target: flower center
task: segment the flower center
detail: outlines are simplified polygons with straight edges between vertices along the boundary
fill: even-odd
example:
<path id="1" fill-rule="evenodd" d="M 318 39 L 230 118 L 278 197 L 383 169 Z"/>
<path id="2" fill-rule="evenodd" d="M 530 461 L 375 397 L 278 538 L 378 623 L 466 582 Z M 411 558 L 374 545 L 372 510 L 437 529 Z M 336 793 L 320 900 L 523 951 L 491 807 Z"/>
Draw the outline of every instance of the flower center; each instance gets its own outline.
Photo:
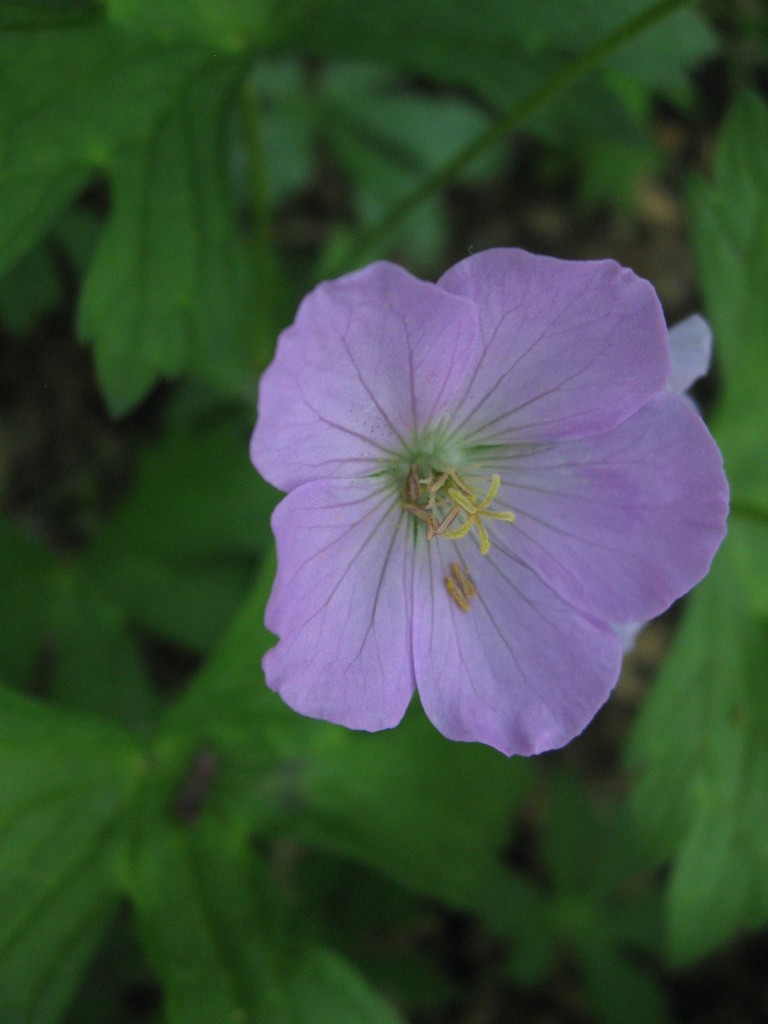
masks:
<path id="1" fill-rule="evenodd" d="M 441 536 L 450 539 L 459 539 L 474 529 L 478 536 L 481 554 L 487 555 L 492 545 L 484 520 L 492 519 L 512 523 L 515 519 L 515 513 L 495 510 L 490 507 L 498 492 L 501 482 L 499 474 L 493 474 L 486 494 L 482 499 L 461 477 L 455 468 L 439 472 L 430 470 L 426 477 L 420 477 L 418 466 L 413 462 L 404 485 L 403 502 L 405 509 L 415 517 L 426 524 L 428 541 Z M 450 578 L 446 581 L 450 594 L 455 597 L 449 584 Z M 471 594 L 464 599 L 468 609 L 468 599 Z"/>

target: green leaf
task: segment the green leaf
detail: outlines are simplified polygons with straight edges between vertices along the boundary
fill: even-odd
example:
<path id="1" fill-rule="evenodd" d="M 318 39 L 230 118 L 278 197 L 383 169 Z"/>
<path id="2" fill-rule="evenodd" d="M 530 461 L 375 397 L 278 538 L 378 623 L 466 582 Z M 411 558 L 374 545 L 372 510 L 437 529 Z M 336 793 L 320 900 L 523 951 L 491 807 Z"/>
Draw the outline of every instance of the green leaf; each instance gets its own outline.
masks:
<path id="1" fill-rule="evenodd" d="M 223 140 L 225 119 L 240 64 L 223 61 L 199 70 L 142 143 L 124 151 L 112 175 L 114 209 L 85 284 L 80 310 L 79 331 L 94 342 L 96 368 L 112 413 L 124 413 L 143 397 L 159 376 L 173 376 L 190 367 L 212 383 L 236 393 L 241 389 L 246 364 L 248 315 L 247 260 L 237 226 L 227 176 Z"/>
<path id="2" fill-rule="evenodd" d="M 739 575 L 750 610 L 753 615 L 764 622 L 768 622 L 768 516 L 753 516 L 750 510 L 736 508 L 732 515 L 729 528 L 729 538 L 730 552 Z"/>
<path id="3" fill-rule="evenodd" d="M 91 178 L 93 170 L 106 168 L 123 145 L 143 139 L 173 100 L 183 80 L 195 75 L 204 58 L 197 50 L 169 51 L 143 45 L 100 24 L 66 31 L 4 32 L 0 35 L 0 92 L 4 98 L 0 111 L 0 273 L 5 271 L 38 241 L 42 234 Z"/>
<path id="4" fill-rule="evenodd" d="M 81 562 L 64 577 L 52 624 L 52 662 L 49 686 L 51 697 L 72 708 L 96 713 L 141 733 L 149 730 L 159 711 L 157 695 L 152 686 L 125 612 L 109 591 L 102 588 L 89 572 L 87 563 Z"/>
<path id="5" fill-rule="evenodd" d="M 633 962 L 631 956 L 624 955 L 617 949 L 612 936 L 596 931 L 586 936 L 581 948 L 579 958 L 584 972 L 586 985 L 597 1019 L 608 1024 L 663 1024 L 670 1019 L 669 1011 L 662 986 L 650 971 Z"/>
<path id="6" fill-rule="evenodd" d="M 170 710 L 165 723 L 164 734 L 171 748 L 180 748 L 191 754 L 200 749 L 211 750 L 217 759 L 217 784 L 211 796 L 212 813 L 235 816 L 254 829 L 275 818 L 274 803 L 283 798 L 283 790 L 270 773 L 276 773 L 281 784 L 287 774 L 295 773 L 292 759 L 311 753 L 336 728 L 298 716 L 266 687 L 261 666 L 263 656 L 276 640 L 264 626 L 264 614 L 275 573 L 274 551 L 270 551 L 260 568 L 254 585 L 222 641 L 192 682 L 183 696 Z"/>
<path id="7" fill-rule="evenodd" d="M 251 80 L 260 100 L 259 111 L 264 164 L 269 195 L 275 207 L 310 184 L 314 170 L 314 156 L 315 104 L 310 98 L 300 62 L 290 60 L 263 60 L 256 64 L 251 73 Z"/>
<path id="8" fill-rule="evenodd" d="M 217 640 L 237 610 L 251 582 L 258 554 L 270 543 L 268 524 L 276 493 L 254 472 L 247 455 L 248 432 L 237 418 L 227 417 L 210 424 L 171 429 L 145 453 L 140 463 L 135 488 L 85 556 L 85 570 L 98 586 L 124 609 L 130 620 L 193 651 L 205 651 Z"/>
<path id="9" fill-rule="evenodd" d="M 212 60 L 209 53 L 191 48 L 167 48 L 149 45 L 101 24 L 65 32 L 3 33 L 0 38 L 0 81 L 4 102 L 0 110 L 0 183 L 23 181 L 27 178 L 56 176 L 80 168 L 108 168 L 122 147 L 148 139 L 166 112 L 174 107 L 179 91 Z"/>
<path id="10" fill-rule="evenodd" d="M 638 773 L 633 799 L 635 813 L 660 854 L 675 856 L 668 896 L 668 954 L 673 964 L 689 963 L 732 937 L 735 932 L 768 921 L 768 839 L 764 824 L 768 817 L 768 752 L 764 741 L 768 724 L 768 703 L 764 683 L 768 669 L 768 651 L 764 629 L 750 618 L 729 541 L 725 542 L 709 575 L 690 600 L 676 643 L 637 723 L 629 752 L 630 763 Z"/>
<path id="11" fill-rule="evenodd" d="M 648 0 L 606 0 L 600 3 L 573 3 L 568 0 L 516 0 L 511 11 L 504 10 L 505 17 L 515 22 L 518 35 L 533 52 L 540 52 L 550 49 L 564 51 L 584 50 L 615 29 L 624 21 L 650 7 Z M 608 63 L 625 75 L 635 77 L 653 88 L 675 91 L 686 88 L 684 70 L 712 53 L 716 47 L 716 38 L 703 18 L 693 9 L 685 8 L 670 14 L 660 23 L 624 45 Z"/>
<path id="12" fill-rule="evenodd" d="M 47 549 L 27 537 L 8 522 L 0 519 L 0 675 L 16 688 L 25 685 L 40 656 L 41 645 L 49 627 L 55 592 L 54 578 L 57 567 L 55 559 Z"/>
<path id="13" fill-rule="evenodd" d="M 102 724 L 68 714 L 0 689 L 0 904 L 4 908 L 0 925 L 0 1018 L 24 1024 L 52 1024 L 59 1019 L 113 910 L 117 896 L 114 861 L 120 837 L 122 815 L 141 766 L 139 755 L 124 733 Z"/>
<path id="14" fill-rule="evenodd" d="M 129 497 L 108 526 L 111 544 L 175 560 L 217 558 L 227 554 L 239 557 L 256 554 L 270 543 L 269 517 L 279 494 L 254 471 L 248 455 L 248 442 L 251 423 L 236 415 L 220 415 L 203 423 L 172 427 L 143 453 L 138 466 L 136 483 Z"/>
<path id="15" fill-rule="evenodd" d="M 502 0 L 482 0 L 471 5 L 452 0 L 437 7 L 400 0 L 366 0 L 357 4 L 354 19 L 348 18 L 346 5 L 336 0 L 299 7 L 292 20 L 286 19 L 280 44 L 325 57 L 373 60 L 414 71 L 444 82 L 469 86 L 484 94 L 500 92 L 506 83 L 506 106 L 512 105 L 537 55 L 548 53 L 550 71 L 554 55 L 582 51 L 649 6 L 647 0 L 612 0 L 599 4 L 574 4 L 568 0 L 517 0 L 513 5 Z M 680 86 L 680 70 L 712 51 L 715 39 L 696 12 L 686 10 L 667 17 L 657 28 L 624 46 L 616 55 L 616 64 L 656 86 Z"/>
<path id="16" fill-rule="evenodd" d="M 350 963 L 328 949 L 318 947 L 309 949 L 298 961 L 289 975 L 287 985 L 293 1018 L 298 1024 L 404 1024 L 403 1020 L 381 996 L 376 994 Z"/>
<path id="17" fill-rule="evenodd" d="M 356 5 L 354 18 L 348 18 L 348 6 L 339 0 L 323 0 L 317 3 L 290 6 L 275 46 L 284 52 L 313 55 L 324 58 L 376 62 L 416 72 L 447 83 L 469 85 L 483 92 L 488 82 L 506 81 L 514 98 L 516 86 L 523 87 L 529 61 L 520 46 L 515 6 L 496 0 L 483 0 L 470 6 L 453 0 L 438 7 L 401 0 L 364 0 Z"/>
<path id="18" fill-rule="evenodd" d="M 233 52 L 260 46 L 267 37 L 273 3 L 269 0 L 106 0 L 106 7 L 113 20 L 131 31 L 138 31 L 165 41 L 190 41 L 201 42 L 226 52 Z"/>
<path id="19" fill-rule="evenodd" d="M 0 215 L 0 271 L 30 248 L 96 169 L 111 174 L 114 209 L 87 282 L 80 314 L 82 332 L 96 340 L 96 362 L 113 410 L 124 411 L 142 397 L 157 378 L 189 367 L 232 392 L 242 388 L 248 315 L 243 309 L 247 271 L 226 175 L 224 141 L 230 94 L 241 65 L 203 49 L 159 47 L 101 24 L 65 32 L 9 33 L 0 37 L 0 87 L 5 101 L 0 109 Z"/>
<path id="20" fill-rule="evenodd" d="M 256 1020 L 262 994 L 271 992 L 273 970 L 266 926 L 259 918 L 246 858 L 228 846 L 225 835 L 207 836 L 198 830 L 186 831 L 160 820 L 144 827 L 131 867 L 129 886 L 138 918 L 137 925 L 141 942 L 164 991 L 165 1011 L 169 1024 L 209 1024 L 213 1021 L 232 1022 Z"/>
<path id="21" fill-rule="evenodd" d="M 287 904 L 260 859 L 240 840 L 230 838 L 220 824 L 210 828 L 203 823 L 187 830 L 159 820 L 145 829 L 132 866 L 131 888 L 137 913 L 140 938 L 163 989 L 168 1024 L 208 1024 L 212 1021 L 274 1024 L 401 1024 L 400 1019 L 347 962 L 333 953 L 309 943 L 298 922 L 291 919 Z"/>
<path id="22" fill-rule="evenodd" d="M 61 276 L 56 265 L 51 247 L 47 245 L 40 245 L 30 251 L 8 272 L 0 277 L 0 321 L 11 334 L 18 336 L 27 334 L 41 318 L 56 308 L 62 298 Z"/>
<path id="23" fill-rule="evenodd" d="M 49 226 L 85 185 L 89 172 L 83 167 L 66 168 L 58 170 L 43 169 L 36 172 L 10 174 L 6 168 L 1 151 L 3 126 L 0 118 L 0 273 L 5 274 L 34 246 Z M 0 61 L 3 57 L 2 37 L 0 37 Z"/>
<path id="24" fill-rule="evenodd" d="M 546 816 L 541 838 L 541 852 L 548 883 L 541 893 L 543 926 L 552 933 L 549 941 L 555 950 L 565 951 L 579 966 L 599 1019 L 611 1024 L 667 1020 L 663 993 L 647 968 L 635 961 L 637 952 L 656 954 L 660 943 L 660 915 L 655 888 L 643 886 L 641 871 L 649 866 L 647 854 L 623 807 L 598 806 L 591 800 L 574 775 L 560 771 L 550 779 L 546 792 Z M 519 976 L 517 965 L 513 964 L 514 973 Z"/>
<path id="25" fill-rule="evenodd" d="M 156 701 L 124 612 L 109 590 L 101 588 L 86 561 L 66 563 L 42 546 L 31 541 L 9 524 L 0 521 L 0 673 L 16 688 L 44 686 L 52 697 L 74 709 L 100 712 L 104 716 L 140 730 L 146 728 L 156 713 Z"/>
<path id="26" fill-rule="evenodd" d="M 473 91 L 504 112 L 541 86 L 573 55 L 582 53 L 649 7 L 647 0 L 613 0 L 599 4 L 574 4 L 568 0 L 515 0 L 486 0 L 470 5 L 452 0 L 437 7 L 400 0 L 370 0 L 356 4 L 355 19 L 348 18 L 344 4 L 330 0 L 298 9 L 294 18 L 286 17 L 279 41 L 281 52 L 299 52 L 332 59 L 372 60 Z M 675 11 L 619 48 L 605 64 L 644 91 L 661 90 L 680 100 L 688 95 L 687 69 L 715 50 L 715 38 L 695 10 Z M 539 113 L 527 127 L 537 133 L 567 143 L 587 130 L 589 138 L 600 139 L 608 126 L 610 139 L 626 139 L 637 127 L 618 102 L 611 80 L 595 75 L 591 80 L 561 94 L 548 110 Z"/>
<path id="27" fill-rule="evenodd" d="M 312 169 L 312 148 L 319 143 L 333 154 L 350 187 L 353 206 L 360 221 L 377 221 L 422 179 L 455 154 L 490 123 L 487 114 L 466 100 L 410 89 L 390 71 L 371 65 L 344 62 L 328 68 L 320 81 L 306 81 L 297 62 L 265 61 L 254 71 L 254 83 L 262 97 L 264 147 L 271 195 L 280 200 L 308 184 Z M 437 196 L 420 207 L 393 240 L 409 252 L 411 259 L 424 266 L 433 264 L 446 233 L 446 215 Z M 458 180 L 478 182 L 498 171 L 503 153 L 497 146 L 475 162 Z"/>
<path id="28" fill-rule="evenodd" d="M 718 47 L 718 39 L 705 19 L 692 5 L 671 14 L 620 49 L 607 62 L 608 66 L 623 77 L 637 81 L 650 89 L 664 94 L 676 101 L 688 101 L 692 92 L 689 71 L 715 53 Z M 595 3 L 583 6 L 597 19 L 605 9 L 626 19 L 633 11 L 638 13 L 649 6 L 647 0 L 611 0 L 609 4 Z M 559 5 L 574 10 L 580 5 L 567 4 L 559 0 Z M 564 31 L 566 23 L 561 19 L 556 19 L 560 29 Z"/>
<path id="29" fill-rule="evenodd" d="M 84 24 L 97 19 L 102 12 L 102 4 L 97 0 L 3 0 L 0 10 L 0 30 L 33 30 L 65 28 Z"/>
<path id="30" fill-rule="evenodd" d="M 715 336 L 715 351 L 723 379 L 723 394 L 718 410 L 718 427 L 722 426 L 728 455 L 733 455 L 737 472 L 734 482 L 734 497 L 740 497 L 739 485 L 747 484 L 752 460 L 758 465 L 754 448 L 747 443 L 750 434 L 756 439 L 768 431 L 768 418 L 761 380 L 768 351 L 768 290 L 763 286 L 768 276 L 768 107 L 757 97 L 747 94 L 735 102 L 723 126 L 716 150 L 714 180 L 694 179 L 689 191 L 692 220 L 694 255 L 704 295 L 705 305 Z"/>
<path id="31" fill-rule="evenodd" d="M 597 808 L 574 777 L 561 773 L 550 779 L 546 822 L 542 834 L 542 857 L 553 887 L 569 897 L 578 893 L 589 893 L 593 902 L 615 896 L 628 877 L 648 866 L 649 857 L 632 825 L 620 808 Z"/>
<path id="32" fill-rule="evenodd" d="M 529 763 L 522 759 L 511 761 L 480 745 L 454 744 L 440 736 L 417 707 L 396 729 L 368 736 L 340 730 L 330 733 L 316 757 L 307 756 L 285 766 L 275 784 L 288 786 L 303 812 L 292 823 L 286 816 L 283 825 L 306 841 L 368 864 L 417 892 L 459 908 L 477 911 L 496 927 L 506 928 L 510 902 L 518 895 L 516 881 L 502 863 L 501 850 L 509 839 L 509 821 L 531 779 Z"/>
<path id="33" fill-rule="evenodd" d="M 490 122 L 487 115 L 465 101 L 446 97 L 431 97 L 404 90 L 392 75 L 363 65 L 344 65 L 328 70 L 321 95 L 303 99 L 316 104 L 315 130 L 331 149 L 352 186 L 355 204 L 362 222 L 374 222 L 384 217 L 397 201 L 412 190 L 419 181 L 455 155 Z M 421 206 L 392 240 L 403 246 L 418 263 L 431 266 L 445 240 L 446 216 L 437 197 Z M 458 181 L 481 180 L 499 169 L 503 153 L 498 147 L 482 156 Z"/>
<path id="34" fill-rule="evenodd" d="M 768 920 L 768 845 L 763 824 L 768 816 L 768 756 L 765 745 L 768 717 L 764 680 L 767 671 L 765 621 L 768 599 L 763 578 L 768 556 L 768 483 L 761 441 L 768 431 L 768 419 L 762 385 L 768 340 L 768 109 L 762 101 L 748 94 L 736 100 L 724 123 L 715 157 L 713 180 L 696 179 L 690 187 L 694 249 L 708 314 L 713 324 L 722 391 L 714 426 L 731 482 L 734 508 L 730 534 L 709 577 L 693 597 L 674 651 L 637 726 L 632 757 L 642 768 L 635 799 L 638 814 L 654 834 L 660 852 L 675 855 L 668 896 L 668 949 L 672 962 L 689 963 L 746 928 L 756 927 Z"/>

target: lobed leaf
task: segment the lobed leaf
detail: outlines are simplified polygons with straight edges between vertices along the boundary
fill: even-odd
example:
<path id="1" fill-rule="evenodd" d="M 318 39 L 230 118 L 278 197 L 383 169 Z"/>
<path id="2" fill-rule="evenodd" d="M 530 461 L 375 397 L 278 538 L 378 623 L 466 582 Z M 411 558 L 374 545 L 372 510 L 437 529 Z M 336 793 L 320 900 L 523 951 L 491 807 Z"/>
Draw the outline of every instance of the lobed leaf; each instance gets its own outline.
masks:
<path id="1" fill-rule="evenodd" d="M 268 542 L 268 522 L 275 494 L 252 469 L 247 454 L 247 432 L 236 417 L 225 417 L 204 426 L 175 427 L 145 453 L 140 461 L 134 489 L 84 557 L 84 570 L 105 595 L 122 607 L 129 620 L 192 651 L 205 651 L 220 637 L 247 591 L 258 557 Z"/>
<path id="2" fill-rule="evenodd" d="M 61 212 L 83 188 L 88 179 L 88 169 L 82 165 L 12 174 L 6 168 L 0 151 L 0 273 L 5 274 L 31 249 Z M 0 120 L 0 146 L 2 142 L 3 125 Z M 2 60 L 2 44 L 0 36 L 0 60 Z"/>
<path id="3" fill-rule="evenodd" d="M 150 37 L 165 41 L 192 41 L 230 52 L 235 52 L 261 45 L 267 38 L 274 7 L 273 0 L 105 0 L 110 18 L 130 31 L 143 33 Z"/>
<path id="4" fill-rule="evenodd" d="M 163 989 L 168 1024 L 208 1024 L 212 1021 L 275 1024 L 399 1024 L 401 1019 L 346 961 L 329 950 L 310 944 L 299 922 L 287 920 L 287 909 L 264 865 L 241 841 L 233 841 L 221 827 L 182 829 L 160 821 L 145 829 L 133 863 L 131 886 L 143 944 Z"/>
<path id="5" fill-rule="evenodd" d="M 768 921 L 768 845 L 764 825 L 768 812 L 768 758 L 764 739 L 768 725 L 768 701 L 763 684 L 768 667 L 764 629 L 751 619 L 734 563 L 730 541 L 726 541 L 709 575 L 690 600 L 686 616 L 671 653 L 636 726 L 629 752 L 630 765 L 639 771 L 633 797 L 634 810 L 660 854 L 674 857 L 668 900 L 668 953 L 673 964 L 690 963 L 732 937 L 736 932 Z"/>
<path id="6" fill-rule="evenodd" d="M 674 963 L 690 963 L 744 929 L 756 927 L 768 921 L 768 845 L 764 825 L 768 812 L 768 755 L 765 748 L 768 710 L 764 681 L 768 667 L 765 638 L 766 596 L 762 574 L 768 553 L 768 493 L 761 439 L 768 433 L 768 419 L 762 385 L 768 335 L 768 175 L 768 108 L 757 98 L 746 94 L 736 101 L 723 126 L 715 158 L 713 181 L 695 180 L 690 188 L 694 249 L 707 311 L 714 329 L 716 357 L 722 377 L 722 391 L 714 426 L 731 482 L 733 523 L 709 576 L 692 596 L 676 643 L 637 724 L 630 750 L 630 762 L 640 770 L 633 801 L 637 814 L 661 854 L 674 858 L 668 896 L 668 954 Z"/>
<path id="7" fill-rule="evenodd" d="M 118 893 L 114 862 L 121 835 L 122 816 L 141 767 L 140 755 L 124 733 L 110 726 L 66 713 L 5 690 L 0 690 L 0 900 L 3 910 L 0 926 L 0 1019 L 28 1024 L 54 1024 L 69 1000 L 115 906 Z"/>
<path id="8" fill-rule="evenodd" d="M 240 389 L 246 355 L 246 261 L 226 177 L 226 158 L 223 146 L 225 116 L 239 68 L 236 62 L 218 62 L 198 71 L 143 143 L 124 151 L 112 175 L 114 210 L 87 277 L 81 301 L 79 323 L 82 334 L 94 342 L 96 367 L 111 411 L 122 414 L 142 398 L 159 376 L 176 376 L 183 368 L 195 370 L 213 383 L 235 392 Z"/>
<path id="9" fill-rule="evenodd" d="M 87 279 L 80 312 L 80 331 L 95 342 L 97 369 L 113 412 L 124 412 L 144 395 L 159 377 L 191 368 L 231 392 L 241 388 L 247 349 L 245 294 L 247 263 L 233 210 L 224 147 L 232 87 L 240 72 L 239 62 L 193 47 L 163 47 L 99 23 L 62 32 L 7 33 L 0 36 L 0 90 L 4 95 L 0 126 L 0 271 L 9 267 L 31 247 L 96 171 L 110 176 L 113 186 L 113 211 Z"/>
<path id="10" fill-rule="evenodd" d="M 768 333 L 768 294 L 763 284 L 768 277 L 768 108 L 763 101 L 747 93 L 735 102 L 723 125 L 715 157 L 715 172 L 712 180 L 694 179 L 689 190 L 694 256 L 703 291 L 705 307 L 714 331 L 716 356 L 723 379 L 723 392 L 718 410 L 717 432 L 724 437 L 727 458 L 732 454 L 737 464 L 728 466 L 736 497 L 750 474 L 744 460 L 753 456 L 749 443 L 750 435 L 755 441 L 768 426 L 762 383 Z M 742 463 L 747 473 L 739 473 Z"/>

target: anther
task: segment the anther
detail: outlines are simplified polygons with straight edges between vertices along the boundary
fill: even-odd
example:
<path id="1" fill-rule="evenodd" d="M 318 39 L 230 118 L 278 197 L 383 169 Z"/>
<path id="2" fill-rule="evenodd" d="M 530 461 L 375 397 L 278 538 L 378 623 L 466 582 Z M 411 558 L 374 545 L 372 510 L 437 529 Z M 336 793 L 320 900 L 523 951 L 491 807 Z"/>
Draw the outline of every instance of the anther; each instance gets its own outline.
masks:
<path id="1" fill-rule="evenodd" d="M 469 602 L 465 597 L 452 577 L 446 577 L 445 584 L 449 594 L 453 599 L 460 609 L 466 612 L 470 612 L 470 606 Z"/>
<path id="2" fill-rule="evenodd" d="M 441 536 L 455 541 L 465 536 L 474 528 L 477 534 L 481 554 L 487 555 L 491 547 L 491 541 L 484 518 L 513 523 L 516 516 L 511 512 L 492 510 L 489 506 L 498 494 L 502 481 L 498 474 L 492 474 L 487 492 L 481 500 L 475 491 L 464 481 L 455 469 L 444 470 L 435 475 L 431 473 L 424 479 L 419 477 L 417 464 L 412 462 L 403 487 L 404 508 L 415 517 L 426 524 L 428 541 Z"/>
<path id="3" fill-rule="evenodd" d="M 493 474 L 488 491 L 482 501 L 478 500 L 476 495 L 467 488 L 448 487 L 448 494 L 454 503 L 454 507 L 458 506 L 466 515 L 465 521 L 458 527 L 452 530 L 446 530 L 443 535 L 450 539 L 458 539 L 466 535 L 473 526 L 476 530 L 479 538 L 481 554 L 487 555 L 491 547 L 490 537 L 483 521 L 483 517 L 509 522 L 514 522 L 516 516 L 511 512 L 499 512 L 492 510 L 488 507 L 499 491 L 501 480 L 499 474 Z"/>
<path id="4" fill-rule="evenodd" d="M 404 493 L 406 501 L 414 506 L 418 501 L 420 493 L 420 482 L 418 476 L 418 470 L 415 463 L 411 465 L 410 470 L 405 482 Z"/>
<path id="5" fill-rule="evenodd" d="M 473 580 L 462 568 L 457 562 L 452 562 L 451 567 L 451 574 L 445 578 L 446 589 L 451 597 L 462 611 L 470 612 L 470 599 L 476 596 L 478 592 Z"/>
<path id="6" fill-rule="evenodd" d="M 435 537 L 444 535 L 458 516 L 461 510 L 458 506 L 454 506 L 440 522 L 433 518 L 433 525 L 428 526 L 427 538 L 431 539 Z"/>

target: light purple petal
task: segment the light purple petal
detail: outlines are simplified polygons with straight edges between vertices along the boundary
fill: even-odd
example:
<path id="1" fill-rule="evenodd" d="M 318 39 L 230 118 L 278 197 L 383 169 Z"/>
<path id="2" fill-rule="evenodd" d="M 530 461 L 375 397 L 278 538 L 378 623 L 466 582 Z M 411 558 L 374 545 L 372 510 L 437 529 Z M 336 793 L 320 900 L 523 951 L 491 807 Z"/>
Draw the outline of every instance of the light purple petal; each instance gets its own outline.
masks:
<path id="1" fill-rule="evenodd" d="M 623 653 L 626 654 L 634 649 L 638 634 L 649 624 L 644 621 L 624 624 L 614 624 L 612 628 L 621 641 Z"/>
<path id="2" fill-rule="evenodd" d="M 472 302 L 416 278 L 393 264 L 380 262 L 339 279 L 319 285 L 302 302 L 294 324 L 281 334 L 275 359 L 263 375 L 259 395 L 259 415 L 251 444 L 251 460 L 268 481 L 286 491 L 312 479 L 369 474 L 379 458 L 402 451 L 417 431 L 453 405 L 457 391 L 465 385 L 472 354 L 480 346 L 477 314 Z"/>
<path id="3" fill-rule="evenodd" d="M 614 430 L 595 437 L 509 453 L 496 467 L 504 482 L 500 492 L 501 504 L 517 513 L 515 524 L 494 524 L 496 536 L 503 527 L 505 541 L 568 602 L 597 617 L 616 624 L 655 617 L 703 577 L 724 535 L 729 496 L 720 454 L 701 419 L 679 397 L 662 393 Z"/>
<path id="4" fill-rule="evenodd" d="M 698 314 L 694 314 L 671 328 L 669 332 L 669 339 L 671 362 L 671 371 L 665 390 L 682 395 L 700 378 L 708 373 L 712 355 L 712 331 L 706 320 Z"/>
<path id="5" fill-rule="evenodd" d="M 265 617 L 266 626 L 281 640 L 264 658 L 266 681 L 292 707 L 303 714 L 359 729 L 376 730 L 395 726 L 404 714 L 414 689 L 410 641 L 412 543 L 407 543 L 406 527 L 391 488 L 377 489 L 375 481 L 316 481 L 293 490 L 275 509 L 272 522 L 277 543 L 278 572 Z"/>
<path id="6" fill-rule="evenodd" d="M 559 747 L 581 732 L 607 698 L 619 674 L 622 645 L 612 629 L 585 616 L 565 602 L 499 544 L 484 558 L 474 545 L 437 539 L 416 554 L 414 582 L 414 663 L 418 689 L 425 712 L 440 731 L 451 739 L 485 742 L 507 754 L 528 755 Z M 465 612 L 449 596 L 444 583 L 451 561 L 465 559 L 478 591 Z"/>
<path id="7" fill-rule="evenodd" d="M 517 249 L 493 249 L 469 257 L 450 269 L 438 282 L 441 287 L 475 301 L 479 312 L 484 348 L 452 425 L 465 434 L 483 428 L 483 440 L 544 440 L 591 435 L 613 427 L 631 415 L 664 386 L 669 373 L 667 330 L 655 291 L 649 283 L 611 260 L 574 262 L 533 255 Z"/>

